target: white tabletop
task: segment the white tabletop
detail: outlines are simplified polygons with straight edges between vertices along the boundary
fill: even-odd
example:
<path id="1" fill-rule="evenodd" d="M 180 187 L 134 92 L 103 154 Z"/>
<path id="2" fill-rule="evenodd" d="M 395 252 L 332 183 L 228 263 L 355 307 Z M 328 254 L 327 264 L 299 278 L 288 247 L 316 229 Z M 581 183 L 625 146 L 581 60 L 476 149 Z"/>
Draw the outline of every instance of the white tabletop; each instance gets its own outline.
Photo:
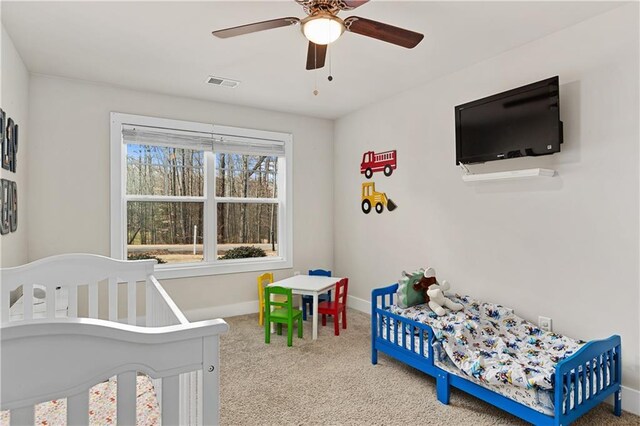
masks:
<path id="1" fill-rule="evenodd" d="M 335 285 L 341 278 L 339 277 L 313 276 L 305 275 L 298 275 L 278 281 L 276 281 L 268 286 L 276 286 L 293 289 L 294 290 L 299 290 L 311 292 L 320 292 Z"/>
<path id="2" fill-rule="evenodd" d="M 314 302 L 312 308 L 312 340 L 317 339 L 318 319 L 318 294 L 327 292 L 335 286 L 337 282 L 342 279 L 339 277 L 314 276 L 306 275 L 296 275 L 270 284 L 269 287 L 277 286 L 285 288 L 291 289 L 293 294 L 313 296 Z"/>

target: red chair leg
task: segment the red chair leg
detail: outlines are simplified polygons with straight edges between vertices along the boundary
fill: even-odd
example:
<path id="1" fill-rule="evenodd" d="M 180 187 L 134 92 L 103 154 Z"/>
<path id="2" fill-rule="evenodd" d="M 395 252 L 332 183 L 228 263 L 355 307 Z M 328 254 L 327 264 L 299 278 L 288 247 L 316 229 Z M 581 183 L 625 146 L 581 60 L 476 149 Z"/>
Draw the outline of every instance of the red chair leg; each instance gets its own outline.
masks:
<path id="1" fill-rule="evenodd" d="M 346 307 L 342 312 L 342 325 L 343 329 L 346 329 L 347 327 L 347 322 L 346 311 Z"/>
<path id="2" fill-rule="evenodd" d="M 322 314 L 322 325 L 325 326 L 326 326 L 326 315 L 324 314 Z"/>
<path id="3" fill-rule="evenodd" d="M 338 336 L 339 336 L 339 314 L 337 313 L 333 316 L 334 318 L 334 325 L 335 335 Z"/>

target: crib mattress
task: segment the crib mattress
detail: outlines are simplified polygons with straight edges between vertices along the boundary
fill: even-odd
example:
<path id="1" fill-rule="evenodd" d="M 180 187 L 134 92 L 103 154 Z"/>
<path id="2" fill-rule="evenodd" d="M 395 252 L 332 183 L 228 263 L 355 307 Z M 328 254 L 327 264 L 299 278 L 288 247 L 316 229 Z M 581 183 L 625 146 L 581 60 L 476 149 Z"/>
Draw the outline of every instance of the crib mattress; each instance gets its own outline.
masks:
<path id="1" fill-rule="evenodd" d="M 99 384 L 90 389 L 89 406 L 89 425 L 94 426 L 117 424 L 117 381 L 113 379 Z M 160 425 L 160 410 L 155 391 L 151 379 L 145 375 L 137 375 L 137 425 Z M 60 399 L 36 405 L 35 414 L 36 425 L 59 426 L 66 425 L 66 399 Z M 0 416 L 0 426 L 10 426 L 10 411 L 1 411 Z"/>

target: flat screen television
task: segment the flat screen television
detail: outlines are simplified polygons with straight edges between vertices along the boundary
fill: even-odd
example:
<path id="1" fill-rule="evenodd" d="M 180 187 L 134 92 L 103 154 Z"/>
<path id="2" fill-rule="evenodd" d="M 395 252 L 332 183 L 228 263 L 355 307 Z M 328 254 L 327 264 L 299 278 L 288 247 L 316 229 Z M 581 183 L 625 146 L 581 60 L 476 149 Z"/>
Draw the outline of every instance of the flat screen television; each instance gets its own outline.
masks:
<path id="1" fill-rule="evenodd" d="M 552 154 L 560 151 L 560 146 L 563 141 L 563 129 L 559 114 L 559 77 L 555 76 L 544 80 L 464 104 L 455 107 L 456 135 L 456 165 L 482 162 L 527 156 L 535 156 Z"/>

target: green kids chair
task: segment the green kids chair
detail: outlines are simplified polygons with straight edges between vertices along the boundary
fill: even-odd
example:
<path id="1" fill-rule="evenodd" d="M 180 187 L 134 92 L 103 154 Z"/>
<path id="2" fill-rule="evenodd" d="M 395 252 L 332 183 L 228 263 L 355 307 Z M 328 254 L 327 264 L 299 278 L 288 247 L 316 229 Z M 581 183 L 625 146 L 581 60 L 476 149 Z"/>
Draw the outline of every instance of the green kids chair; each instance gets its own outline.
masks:
<path id="1" fill-rule="evenodd" d="M 270 326 L 272 322 L 277 324 L 277 331 L 278 335 L 282 335 L 282 325 L 287 324 L 287 345 L 292 347 L 293 325 L 296 319 L 298 323 L 298 338 L 303 338 L 302 311 L 293 308 L 293 299 L 292 290 L 277 286 L 269 286 L 264 288 L 265 318 L 264 324 L 265 330 L 265 343 L 269 344 L 271 332 Z M 286 295 L 286 301 L 271 301 L 271 294 Z M 276 308 L 272 311 L 272 306 Z"/>

